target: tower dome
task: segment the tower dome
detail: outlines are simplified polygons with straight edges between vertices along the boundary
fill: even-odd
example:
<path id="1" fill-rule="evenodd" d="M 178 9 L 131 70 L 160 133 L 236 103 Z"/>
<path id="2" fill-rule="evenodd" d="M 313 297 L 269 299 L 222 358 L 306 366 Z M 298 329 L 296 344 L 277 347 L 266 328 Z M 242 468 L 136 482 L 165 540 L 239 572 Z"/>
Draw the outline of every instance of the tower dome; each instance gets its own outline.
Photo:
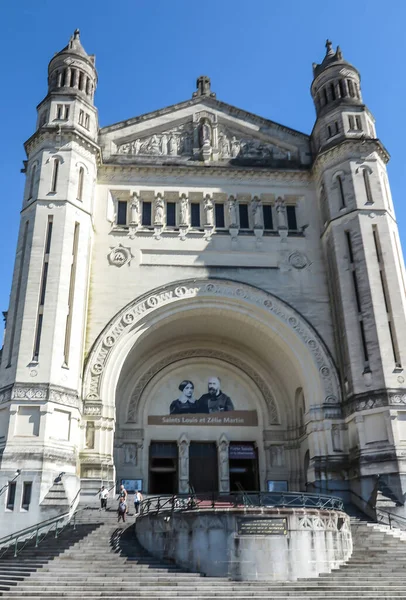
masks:
<path id="1" fill-rule="evenodd" d="M 93 102 L 94 94 L 97 82 L 97 73 L 95 67 L 95 56 L 87 54 L 80 41 L 80 31 L 76 29 L 69 41 L 68 45 L 64 48 L 51 59 L 48 69 L 48 92 L 57 92 L 61 94 L 65 93 L 71 95 L 75 93 L 87 98 L 88 101 Z"/>
<path id="2" fill-rule="evenodd" d="M 360 86 L 360 75 L 356 68 L 348 62 L 344 60 L 339 45 L 334 51 L 331 40 L 326 40 L 326 54 L 321 64 L 313 63 L 313 74 L 314 78 L 311 87 L 311 91 L 315 104 L 318 116 L 343 103 L 354 105 L 362 105 L 362 100 Z"/>

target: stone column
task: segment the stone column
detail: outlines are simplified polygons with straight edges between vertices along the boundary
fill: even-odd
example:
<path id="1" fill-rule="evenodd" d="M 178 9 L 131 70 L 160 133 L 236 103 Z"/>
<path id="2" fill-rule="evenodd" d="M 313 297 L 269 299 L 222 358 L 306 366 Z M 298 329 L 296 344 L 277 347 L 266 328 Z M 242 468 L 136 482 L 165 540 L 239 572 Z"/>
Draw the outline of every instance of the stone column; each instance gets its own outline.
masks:
<path id="1" fill-rule="evenodd" d="M 218 466 L 219 488 L 219 493 L 228 493 L 230 490 L 229 460 L 229 440 L 223 435 L 220 439 L 217 446 L 218 448 Z"/>
<path id="2" fill-rule="evenodd" d="M 189 491 L 189 448 L 190 442 L 184 434 L 178 441 L 178 487 L 179 493 L 187 494 Z"/>

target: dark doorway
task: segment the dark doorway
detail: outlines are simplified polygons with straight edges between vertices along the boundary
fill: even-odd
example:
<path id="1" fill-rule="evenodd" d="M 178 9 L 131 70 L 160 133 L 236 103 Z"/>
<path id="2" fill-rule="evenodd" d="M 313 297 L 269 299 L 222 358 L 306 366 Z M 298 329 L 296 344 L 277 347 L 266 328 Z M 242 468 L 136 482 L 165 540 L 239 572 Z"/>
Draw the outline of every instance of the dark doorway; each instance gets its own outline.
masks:
<path id="1" fill-rule="evenodd" d="M 190 484 L 197 493 L 210 492 L 218 492 L 218 470 L 217 447 L 216 443 L 198 442 L 191 442 L 189 448 L 189 480 Z"/>
<path id="2" fill-rule="evenodd" d="M 239 491 L 243 489 L 246 491 L 259 491 L 258 460 L 257 449 L 253 443 L 230 443 L 229 452 L 230 491 Z"/>
<path id="3" fill-rule="evenodd" d="M 156 495 L 171 495 L 178 493 L 178 476 L 177 472 L 178 458 L 178 448 L 176 442 L 151 442 L 149 454 L 149 494 Z"/>

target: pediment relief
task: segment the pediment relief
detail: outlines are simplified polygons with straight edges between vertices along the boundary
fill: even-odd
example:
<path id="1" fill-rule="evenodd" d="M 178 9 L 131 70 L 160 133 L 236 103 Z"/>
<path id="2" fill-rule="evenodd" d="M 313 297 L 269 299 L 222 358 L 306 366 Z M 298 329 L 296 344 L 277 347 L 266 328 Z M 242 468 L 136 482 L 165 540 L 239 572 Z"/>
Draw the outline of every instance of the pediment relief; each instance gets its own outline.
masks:
<path id="1" fill-rule="evenodd" d="M 110 138 L 110 156 L 114 162 L 163 163 L 196 161 L 206 163 L 210 162 L 240 166 L 272 166 L 277 163 L 292 168 L 308 161 L 303 160 L 307 143 L 304 135 L 300 141 L 283 137 L 279 131 L 272 132 L 271 127 L 262 127 L 201 105 L 197 105 L 192 110 L 176 111 L 171 118 L 150 119 L 133 126 L 129 125 L 106 134 L 106 139 Z M 108 146 L 105 139 L 104 148 Z"/>

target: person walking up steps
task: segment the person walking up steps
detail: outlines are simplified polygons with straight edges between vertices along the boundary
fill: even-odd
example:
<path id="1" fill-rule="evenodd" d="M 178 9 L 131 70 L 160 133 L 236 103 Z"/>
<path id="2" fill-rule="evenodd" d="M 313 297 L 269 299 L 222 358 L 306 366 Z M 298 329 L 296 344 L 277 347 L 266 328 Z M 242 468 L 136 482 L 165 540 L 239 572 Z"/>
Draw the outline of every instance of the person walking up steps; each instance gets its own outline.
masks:
<path id="1" fill-rule="evenodd" d="M 143 496 L 142 495 L 141 490 L 136 490 L 134 497 L 134 502 L 135 514 L 136 516 L 139 512 L 139 509 L 141 501 L 143 500 Z"/>
<path id="2" fill-rule="evenodd" d="M 125 521 L 125 517 L 127 510 L 127 492 L 123 484 L 122 486 L 121 484 L 118 497 L 119 502 L 118 509 L 118 523 L 122 519 L 124 523 Z"/>
<path id="3" fill-rule="evenodd" d="M 99 497 L 101 503 L 101 507 L 100 510 L 104 509 L 107 510 L 107 501 L 109 494 L 108 490 L 103 486 L 102 486 L 100 490 Z"/>

